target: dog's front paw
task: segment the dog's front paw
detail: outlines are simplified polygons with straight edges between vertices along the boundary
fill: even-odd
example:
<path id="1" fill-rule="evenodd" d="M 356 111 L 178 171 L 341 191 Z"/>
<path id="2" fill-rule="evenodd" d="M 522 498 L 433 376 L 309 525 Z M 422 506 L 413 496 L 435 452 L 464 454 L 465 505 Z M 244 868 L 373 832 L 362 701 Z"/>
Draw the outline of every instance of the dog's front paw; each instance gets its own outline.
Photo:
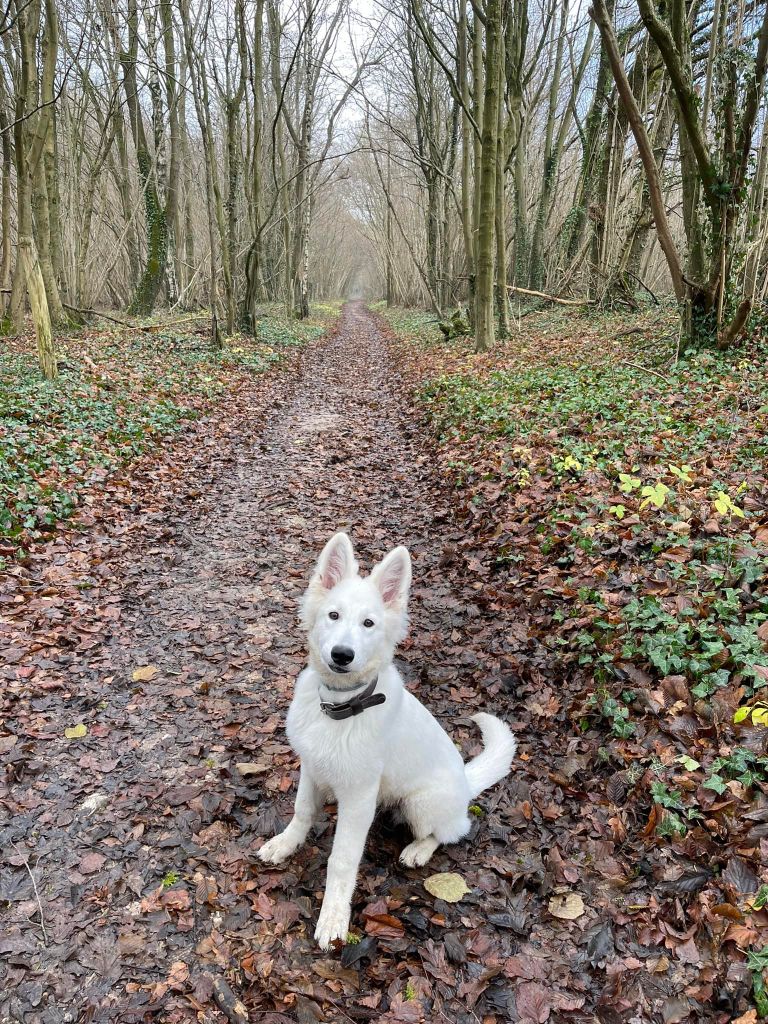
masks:
<path id="1" fill-rule="evenodd" d="M 299 845 L 283 832 L 277 835 L 263 845 L 257 852 L 257 856 L 265 863 L 278 864 L 290 857 Z"/>
<path id="2" fill-rule="evenodd" d="M 315 934 L 315 939 L 322 950 L 329 949 L 334 940 L 339 939 L 345 943 L 349 930 L 350 909 L 342 906 L 329 906 L 324 901 L 320 914 Z"/>

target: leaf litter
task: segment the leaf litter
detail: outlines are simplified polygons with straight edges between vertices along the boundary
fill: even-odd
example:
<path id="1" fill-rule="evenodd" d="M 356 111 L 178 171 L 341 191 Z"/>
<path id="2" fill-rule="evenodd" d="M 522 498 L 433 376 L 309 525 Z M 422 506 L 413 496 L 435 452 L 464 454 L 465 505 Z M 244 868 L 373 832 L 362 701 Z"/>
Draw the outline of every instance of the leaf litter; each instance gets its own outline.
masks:
<path id="1" fill-rule="evenodd" d="M 517 580 L 498 573 L 499 547 L 530 537 L 528 511 L 508 507 L 501 490 L 477 521 L 419 410 L 403 404 L 403 356 L 393 363 L 384 329 L 360 305 L 349 304 L 337 332 L 309 344 L 298 368 L 252 379 L 158 454 L 145 456 L 91 504 L 89 530 L 64 531 L 30 548 L 27 563 L 8 574 L 2 592 L 8 628 L 3 655 L 0 897 L 6 905 L 0 948 L 0 1013 L 14 1020 L 55 1024 L 65 1010 L 98 1021 L 223 1022 L 249 1014 L 251 1020 L 509 1021 L 717 1021 L 749 1016 L 755 979 L 768 932 L 762 889 L 766 820 L 758 762 L 742 755 L 717 768 L 727 791 L 706 790 L 678 755 L 710 767 L 712 742 L 726 758 L 731 716 L 704 717 L 684 684 L 629 655 L 623 671 L 648 702 L 632 714 L 641 730 L 623 738 L 600 725 L 623 717 L 590 714 L 580 695 L 591 667 L 548 652 L 543 633 L 562 635 L 542 618 L 556 589 L 550 561 L 539 555 Z M 282 719 L 305 654 L 295 612 L 317 551 L 336 529 L 348 529 L 367 564 L 396 542 L 409 544 L 415 560 L 411 632 L 397 659 L 406 679 L 470 757 L 480 746 L 470 715 L 479 705 L 506 716 L 521 740 L 519 757 L 507 781 L 481 797 L 467 841 L 439 849 L 426 869 L 404 869 L 396 859 L 410 836 L 383 814 L 372 828 L 354 898 L 352 932 L 339 957 L 321 957 L 311 941 L 335 819 L 329 807 L 303 850 L 279 871 L 261 866 L 253 850 L 290 816 L 299 767 L 282 734 Z M 429 875 L 459 874 L 467 890 L 456 904 L 424 889 Z M 694 796 L 703 810 L 683 837 L 658 833 L 666 814 L 684 815 Z M 600 585 L 608 615 L 625 582 L 609 574 Z M 83 724 L 88 733 L 75 743 L 62 735 L 67 721 Z M 36 879 L 47 936 L 45 944 L 26 862 Z M 591 623 L 593 597 L 569 599 Z M 569 902 L 580 914 L 560 920 L 549 911 Z M 135 669 L 152 666 L 152 678 L 134 678 Z"/>

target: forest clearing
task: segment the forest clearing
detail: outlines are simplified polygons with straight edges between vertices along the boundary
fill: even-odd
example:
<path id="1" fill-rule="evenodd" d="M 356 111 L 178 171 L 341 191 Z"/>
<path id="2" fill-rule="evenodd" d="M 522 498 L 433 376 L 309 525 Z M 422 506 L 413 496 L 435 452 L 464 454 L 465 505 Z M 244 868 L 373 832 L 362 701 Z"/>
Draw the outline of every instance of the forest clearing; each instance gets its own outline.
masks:
<path id="1" fill-rule="evenodd" d="M 8 0 L 0 23 L 0 1024 L 224 1024 L 362 1021 L 476 1024 L 755 1024 L 768 1018 L 768 175 L 768 4 L 751 0 L 570 0 L 170 0 L 147 6 L 134 0 Z M 289 823 L 299 788 L 299 760 L 285 735 L 286 712 L 308 655 L 299 607 L 320 551 L 339 530 L 348 533 L 364 567 L 404 544 L 412 561 L 409 632 L 394 658 L 409 690 L 436 716 L 466 761 L 478 755 L 477 710 L 498 715 L 518 739 L 512 771 L 469 805 L 470 834 L 414 868 L 398 859 L 415 834 L 392 813 L 377 814 L 358 870 L 346 941 L 314 941 L 341 812 L 328 802 L 304 846 L 279 865 L 262 863 L 257 852 Z"/>

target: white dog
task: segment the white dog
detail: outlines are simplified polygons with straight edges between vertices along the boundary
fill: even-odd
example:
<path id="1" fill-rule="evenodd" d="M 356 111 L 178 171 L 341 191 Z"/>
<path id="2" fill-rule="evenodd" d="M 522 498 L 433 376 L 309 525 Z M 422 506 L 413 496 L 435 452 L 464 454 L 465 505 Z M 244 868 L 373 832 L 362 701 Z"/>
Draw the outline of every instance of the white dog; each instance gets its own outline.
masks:
<path id="1" fill-rule="evenodd" d="M 410 555 L 405 547 L 394 548 L 365 579 L 360 577 L 349 536 L 339 532 L 325 545 L 302 604 L 302 623 L 309 633 L 309 666 L 299 675 L 285 730 L 292 746 L 302 759 L 294 816 L 285 831 L 266 842 L 257 853 L 264 862 L 276 864 L 291 856 L 304 841 L 324 801 L 332 794 L 338 805 L 338 821 L 329 863 L 326 889 L 315 937 L 322 949 L 347 938 L 352 896 L 366 838 L 378 804 L 398 804 L 416 839 L 402 851 L 401 862 L 410 867 L 426 864 L 439 844 L 456 842 L 469 832 L 468 805 L 477 795 L 507 775 L 517 744 L 507 724 L 486 713 L 474 715 L 485 742 L 485 750 L 465 766 L 452 740 L 422 704 L 405 687 L 392 662 L 395 647 L 407 631 L 407 601 L 411 578 Z"/>

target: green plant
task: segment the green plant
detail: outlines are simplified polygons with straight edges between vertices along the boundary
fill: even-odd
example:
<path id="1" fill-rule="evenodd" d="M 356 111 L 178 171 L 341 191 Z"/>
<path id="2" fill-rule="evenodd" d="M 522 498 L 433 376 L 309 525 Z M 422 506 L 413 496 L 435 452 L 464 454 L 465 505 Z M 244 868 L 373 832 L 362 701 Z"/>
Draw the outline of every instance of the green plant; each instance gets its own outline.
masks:
<path id="1" fill-rule="evenodd" d="M 734 714 L 733 719 L 734 723 L 738 724 L 743 722 L 750 718 L 753 725 L 759 725 L 768 726 L 768 704 L 764 701 L 760 700 L 751 705 L 739 707 Z"/>
<path id="2" fill-rule="evenodd" d="M 668 467 L 671 474 L 677 478 L 682 483 L 688 483 L 692 482 L 692 476 L 693 470 L 691 466 L 687 464 L 680 466 L 679 467 L 670 463 Z"/>
<path id="3" fill-rule="evenodd" d="M 630 495 L 635 490 L 641 487 L 642 482 L 640 478 L 624 473 L 619 473 L 619 490 L 624 494 Z"/>
<path id="4" fill-rule="evenodd" d="M 604 719 L 610 723 L 613 735 L 619 738 L 626 739 L 631 737 L 635 731 L 635 726 L 629 719 L 629 708 L 603 689 L 602 688 L 589 696 L 587 703 L 587 708 L 592 710 Z"/>
<path id="5" fill-rule="evenodd" d="M 649 504 L 658 509 L 662 508 L 666 502 L 671 490 L 662 481 L 657 481 L 655 484 L 643 486 L 641 492 L 644 500 L 640 503 L 640 509 L 646 508 Z"/>
<path id="6" fill-rule="evenodd" d="M 650 790 L 653 802 L 665 809 L 656 830 L 657 834 L 664 837 L 677 838 L 684 836 L 687 832 L 689 822 L 702 816 L 698 809 L 689 807 L 684 804 L 682 794 L 678 791 L 672 791 L 665 782 L 659 779 L 651 783 Z"/>
<path id="7" fill-rule="evenodd" d="M 764 946 L 762 949 L 747 951 L 747 966 L 752 974 L 752 995 L 759 1017 L 768 1016 L 768 992 L 765 984 L 764 973 L 768 965 L 768 946 Z"/>
<path id="8" fill-rule="evenodd" d="M 713 508 L 721 515 L 730 517 L 745 518 L 745 514 L 743 510 L 734 503 L 730 495 L 724 491 L 718 491 L 716 497 L 713 502 Z"/>
<path id="9" fill-rule="evenodd" d="M 768 781 L 768 758 L 745 748 L 736 747 L 729 755 L 715 759 L 710 768 L 710 775 L 703 784 L 707 788 L 712 789 L 720 795 L 727 789 L 726 780 L 734 780 L 749 788 L 757 782 L 763 782 Z"/>

